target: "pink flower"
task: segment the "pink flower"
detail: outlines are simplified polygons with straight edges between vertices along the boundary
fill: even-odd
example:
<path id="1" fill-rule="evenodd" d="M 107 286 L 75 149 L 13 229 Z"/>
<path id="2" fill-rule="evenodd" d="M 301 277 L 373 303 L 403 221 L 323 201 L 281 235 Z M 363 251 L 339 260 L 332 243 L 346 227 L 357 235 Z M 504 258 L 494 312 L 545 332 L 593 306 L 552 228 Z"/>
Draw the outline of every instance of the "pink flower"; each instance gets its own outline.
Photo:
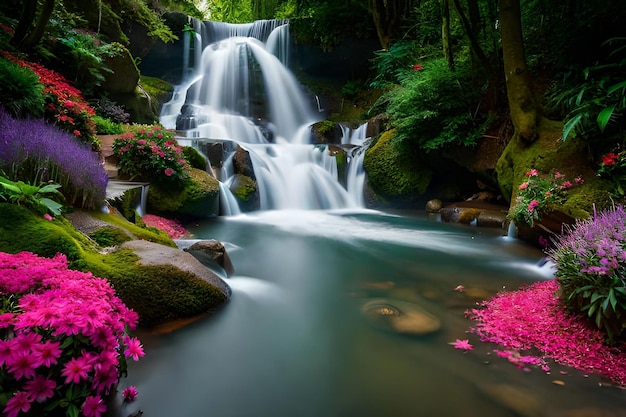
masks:
<path id="1" fill-rule="evenodd" d="M 125 401 L 132 402 L 137 397 L 138 393 L 138 392 L 135 386 L 129 386 L 123 390 L 122 395 Z"/>
<path id="2" fill-rule="evenodd" d="M 51 365 L 58 363 L 57 359 L 62 355 L 62 351 L 59 347 L 61 342 L 55 341 L 51 341 L 49 340 L 39 345 L 34 349 L 33 348 L 33 353 L 36 358 L 38 362 L 47 367 L 51 367 Z"/>
<path id="3" fill-rule="evenodd" d="M 525 182 L 521 184 L 520 185 L 518 189 L 520 190 L 524 190 L 528 188 L 529 184 L 528 182 Z"/>
<path id="4" fill-rule="evenodd" d="M 531 213 L 539 206 L 539 202 L 536 200 L 532 200 L 528 205 L 527 210 Z"/>
<path id="5" fill-rule="evenodd" d="M 544 196 L 546 197 L 550 197 L 551 195 L 551 190 L 550 192 L 549 190 L 545 192 Z"/>
<path id="6" fill-rule="evenodd" d="M 555 170 L 554 173 L 554 177 L 555 179 L 559 179 L 564 177 L 564 174 L 560 173 L 560 172 Z"/>
<path id="7" fill-rule="evenodd" d="M 43 402 L 43 401 L 54 396 L 54 389 L 57 385 L 55 381 L 48 379 L 41 375 L 36 375 L 34 379 L 27 381 L 24 385 L 24 389 L 28 392 L 28 396 L 31 401 Z"/>
<path id="8" fill-rule="evenodd" d="M 51 215 L 47 213 L 43 215 L 44 219 L 49 220 L 47 221 L 52 221 L 53 219 Z"/>
<path id="9" fill-rule="evenodd" d="M 145 354 L 142 346 L 140 342 L 137 338 L 131 338 L 125 335 L 125 342 L 127 346 L 124 352 L 125 357 L 128 358 L 132 357 L 134 361 L 138 361 L 139 357 L 143 357 Z"/>
<path id="10" fill-rule="evenodd" d="M 456 341 L 455 342 L 451 342 L 448 344 L 452 345 L 455 349 L 472 350 L 473 350 L 473 345 L 470 344 L 468 339 L 456 339 Z"/>
<path id="11" fill-rule="evenodd" d="M 579 176 L 575 178 L 575 182 L 578 184 L 583 184 L 584 182 L 583 178 L 580 176 Z"/>
<path id="12" fill-rule="evenodd" d="M 570 188 L 572 187 L 572 183 L 570 181 L 566 181 L 561 184 L 561 188 L 566 189 Z"/>
<path id="13" fill-rule="evenodd" d="M 29 411 L 31 406 L 27 393 L 23 391 L 18 391 L 8 400 L 4 409 L 4 413 L 6 413 L 6 417 L 16 417 L 19 413 L 21 411 L 25 413 Z"/>
<path id="14" fill-rule="evenodd" d="M 106 411 L 106 406 L 102 400 L 99 396 L 88 396 L 83 404 L 82 408 L 82 412 L 85 417 L 98 417 Z"/>
<path id="15" fill-rule="evenodd" d="M 453 291 L 463 292 L 463 291 L 465 287 L 463 285 L 459 285 L 453 289 L 455 290 Z"/>
<path id="16" fill-rule="evenodd" d="M 16 379 L 27 378 L 27 379 L 35 377 L 35 369 L 37 366 L 37 362 L 35 358 L 30 353 L 30 351 L 26 350 L 21 350 L 14 353 L 11 361 L 7 360 L 6 363 L 9 372 L 13 374 Z"/>
<path id="17" fill-rule="evenodd" d="M 538 176 L 538 170 L 536 169 L 531 169 L 524 175 L 527 177 Z"/>
<path id="18" fill-rule="evenodd" d="M 71 382 L 78 384 L 81 380 L 87 380 L 88 376 L 88 372 L 91 371 L 92 367 L 84 356 L 77 358 L 73 358 L 68 361 L 65 365 L 64 369 L 62 370 L 61 374 L 66 377 L 65 382 L 66 384 L 73 383 Z"/>
<path id="19" fill-rule="evenodd" d="M 172 169 L 168 167 L 164 171 L 165 175 L 169 177 L 173 175 L 174 173 L 173 169 Z"/>

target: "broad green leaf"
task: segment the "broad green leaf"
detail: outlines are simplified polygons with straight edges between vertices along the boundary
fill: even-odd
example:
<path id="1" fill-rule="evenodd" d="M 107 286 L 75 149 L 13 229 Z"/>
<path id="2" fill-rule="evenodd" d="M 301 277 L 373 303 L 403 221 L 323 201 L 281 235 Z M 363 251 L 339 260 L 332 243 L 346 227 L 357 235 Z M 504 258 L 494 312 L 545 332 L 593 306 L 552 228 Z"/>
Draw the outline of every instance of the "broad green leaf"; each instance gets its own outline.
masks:
<path id="1" fill-rule="evenodd" d="M 568 138 L 570 133 L 580 122 L 584 114 L 580 113 L 579 113 L 571 119 L 566 122 L 564 126 L 562 139 L 564 142 Z"/>
<path id="2" fill-rule="evenodd" d="M 620 89 L 626 89 L 626 81 L 622 81 L 612 86 L 607 89 L 607 95 L 609 95 L 616 91 Z"/>
<path id="3" fill-rule="evenodd" d="M 598 114 L 597 118 L 597 122 L 601 132 L 604 133 L 604 131 L 611 117 L 616 106 L 614 103 L 613 105 L 605 108 Z"/>

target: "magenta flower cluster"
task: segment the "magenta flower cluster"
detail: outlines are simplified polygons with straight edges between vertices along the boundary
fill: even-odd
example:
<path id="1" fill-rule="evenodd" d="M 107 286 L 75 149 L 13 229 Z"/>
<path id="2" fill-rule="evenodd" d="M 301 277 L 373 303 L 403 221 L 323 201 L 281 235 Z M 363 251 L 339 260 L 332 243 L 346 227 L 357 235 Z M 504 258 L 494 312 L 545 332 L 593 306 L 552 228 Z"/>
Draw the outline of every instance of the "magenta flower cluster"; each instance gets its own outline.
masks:
<path id="1" fill-rule="evenodd" d="M 580 316 L 569 313 L 558 298 L 559 284 L 555 279 L 536 283 L 516 291 L 501 293 L 489 300 L 482 303 L 481 307 L 466 312 L 467 316 L 477 323 L 470 331 L 480 336 L 481 341 L 497 344 L 504 348 L 495 350 L 497 355 L 505 358 L 525 370 L 530 366 L 538 366 L 546 372 L 550 370 L 546 362 L 550 359 L 558 363 L 575 368 L 588 373 L 598 373 L 621 385 L 626 385 L 626 351 L 604 344 L 604 333 L 590 325 Z M 541 354 L 523 354 L 523 352 L 534 352 L 538 350 Z"/>
<path id="2" fill-rule="evenodd" d="M 0 252 L 0 378 L 4 392 L 13 393 L 6 403 L 0 405 L 5 416 L 40 415 L 54 411 L 55 416 L 64 410 L 67 416 L 100 417 L 106 410 L 105 397 L 116 385 L 126 369 L 126 358 L 137 360 L 144 355 L 143 347 L 138 339 L 129 335 L 129 331 L 135 329 L 138 315 L 124 305 L 106 280 L 95 277 L 91 274 L 68 269 L 66 257 L 60 254 L 50 260 L 28 252 L 13 254 Z M 137 395 L 136 390 L 130 394 L 133 398 Z"/>

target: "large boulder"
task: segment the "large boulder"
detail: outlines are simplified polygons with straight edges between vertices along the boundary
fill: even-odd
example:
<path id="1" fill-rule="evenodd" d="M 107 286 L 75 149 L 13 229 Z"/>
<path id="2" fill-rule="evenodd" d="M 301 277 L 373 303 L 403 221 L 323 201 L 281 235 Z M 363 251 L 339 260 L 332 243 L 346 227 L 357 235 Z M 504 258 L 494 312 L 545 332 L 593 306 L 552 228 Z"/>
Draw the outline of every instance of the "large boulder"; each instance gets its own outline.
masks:
<path id="1" fill-rule="evenodd" d="M 115 53 L 109 56 L 105 57 L 102 63 L 104 67 L 109 69 L 112 72 L 105 72 L 104 76 L 105 78 L 101 86 L 103 90 L 113 94 L 126 94 L 134 92 L 140 77 L 140 73 L 135 62 L 133 57 L 130 52 L 126 47 L 119 43 L 111 43 L 112 49 Z"/>
<path id="2" fill-rule="evenodd" d="M 421 201 L 425 202 L 424 195 L 430 183 L 433 173 L 416 155 L 411 155 L 397 148 L 392 141 L 395 135 L 395 131 L 391 130 L 382 134 L 367 150 L 364 159 L 364 168 L 367 174 L 369 185 L 379 199 L 387 203 L 399 206 L 410 206 Z"/>
<path id="3" fill-rule="evenodd" d="M 143 265 L 169 265 L 190 273 L 219 289 L 228 300 L 231 294 L 231 289 L 222 279 L 203 264 L 191 254 L 179 249 L 166 246 L 143 240 L 134 240 L 123 243 L 119 249 L 131 249 L 139 258 L 139 263 Z"/>

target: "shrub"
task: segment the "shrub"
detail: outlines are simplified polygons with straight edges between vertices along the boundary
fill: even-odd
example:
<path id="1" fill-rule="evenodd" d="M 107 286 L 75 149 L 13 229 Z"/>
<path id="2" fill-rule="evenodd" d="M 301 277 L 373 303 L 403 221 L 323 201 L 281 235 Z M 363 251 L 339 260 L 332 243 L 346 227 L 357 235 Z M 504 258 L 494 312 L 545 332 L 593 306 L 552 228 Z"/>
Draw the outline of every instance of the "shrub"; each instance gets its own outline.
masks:
<path id="1" fill-rule="evenodd" d="M 72 135 L 62 131 L 42 120 L 17 120 L 12 118 L 5 112 L 0 109 L 0 169 L 4 171 L 11 180 L 19 180 L 32 184 L 46 183 L 52 181 L 61 185 L 60 191 L 64 196 L 67 204 L 80 208 L 100 208 L 105 198 L 108 179 L 107 175 L 97 153 L 93 152 L 90 145 L 81 142 Z"/>
<path id="2" fill-rule="evenodd" d="M 84 142 L 97 149 L 99 145 L 96 135 L 95 126 L 92 117 L 95 113 L 94 109 L 90 107 L 84 99 L 81 92 L 75 88 L 61 75 L 40 65 L 15 58 L 7 52 L 1 52 L 5 57 L 35 72 L 39 77 L 39 81 L 44 87 L 43 92 L 46 101 L 44 114 L 47 121 L 55 124 L 58 128 L 74 135 Z"/>
<path id="3" fill-rule="evenodd" d="M 542 215 L 553 209 L 554 205 L 565 202 L 564 193 L 574 185 L 571 182 L 564 179 L 564 175 L 555 170 L 547 177 L 540 176 L 536 169 L 532 169 L 525 174 L 527 180 L 519 186 L 515 202 L 511 207 L 508 214 L 509 218 L 513 220 L 517 226 L 524 226 L 533 227 L 534 223 L 542 219 Z M 575 179 L 575 184 L 581 184 L 584 182 L 580 176 Z"/>
<path id="4" fill-rule="evenodd" d="M 110 119 L 112 122 L 124 124 L 129 123 L 130 119 L 130 115 L 125 110 L 123 106 L 116 103 L 112 101 L 107 98 L 102 98 L 94 101 L 94 107 L 97 114 L 104 118 Z"/>
<path id="5" fill-rule="evenodd" d="M 427 63 L 414 65 L 413 69 L 402 81 L 400 86 L 389 91 L 381 99 L 389 101 L 388 110 L 391 125 L 397 129 L 397 140 L 405 141 L 415 147 L 428 151 L 444 147 L 449 144 L 473 146 L 485 131 L 485 122 L 476 117 L 476 110 L 479 106 L 482 93 L 479 89 L 472 89 L 476 82 L 470 78 L 471 71 L 460 63 L 454 72 L 449 69 L 444 59 L 435 59 Z"/>
<path id="6" fill-rule="evenodd" d="M 172 134 L 159 126 L 153 126 L 133 125 L 130 131 L 117 137 L 113 144 L 113 152 L 119 159 L 118 167 L 121 174 L 127 176 L 131 179 L 140 179 L 168 184 L 176 184 L 188 177 L 186 160 L 184 159 L 182 149 L 173 138 Z"/>
<path id="7" fill-rule="evenodd" d="M 624 337 L 626 326 L 626 214 L 621 205 L 611 210 L 601 212 L 589 220 L 579 220 L 566 234 L 559 237 L 549 255 L 557 267 L 556 276 L 560 286 L 560 299 L 571 311 L 583 314 L 590 318 L 600 330 L 605 331 L 608 342 L 615 342 Z"/>
<path id="8" fill-rule="evenodd" d="M 6 59 L 0 59 L 0 102 L 8 112 L 17 117 L 24 117 L 29 116 L 38 118 L 43 116 L 44 106 L 43 86 L 39 82 L 39 77 L 31 70 Z"/>
<path id="9" fill-rule="evenodd" d="M 100 115 L 95 115 L 93 118 L 96 128 L 97 134 L 108 135 L 120 134 L 123 133 L 122 125 L 104 117 L 98 116 Z"/>
<path id="10" fill-rule="evenodd" d="M 129 335 L 128 331 L 136 328 L 138 316 L 119 299 L 107 281 L 86 273 L 67 269 L 67 261 L 63 254 L 49 260 L 27 252 L 12 255 L 0 252 L 0 299 L 3 305 L 2 326 L 0 333 L 0 376 L 3 392 L 13 394 L 8 400 L 1 400 L 4 413 L 9 417 L 17 416 L 21 412 L 27 412 L 31 415 L 63 414 L 69 417 L 78 415 L 80 410 L 85 417 L 96 416 L 105 411 L 104 397 L 110 393 L 126 370 L 126 359 L 131 358 L 137 360 L 145 354 L 139 340 Z"/>

